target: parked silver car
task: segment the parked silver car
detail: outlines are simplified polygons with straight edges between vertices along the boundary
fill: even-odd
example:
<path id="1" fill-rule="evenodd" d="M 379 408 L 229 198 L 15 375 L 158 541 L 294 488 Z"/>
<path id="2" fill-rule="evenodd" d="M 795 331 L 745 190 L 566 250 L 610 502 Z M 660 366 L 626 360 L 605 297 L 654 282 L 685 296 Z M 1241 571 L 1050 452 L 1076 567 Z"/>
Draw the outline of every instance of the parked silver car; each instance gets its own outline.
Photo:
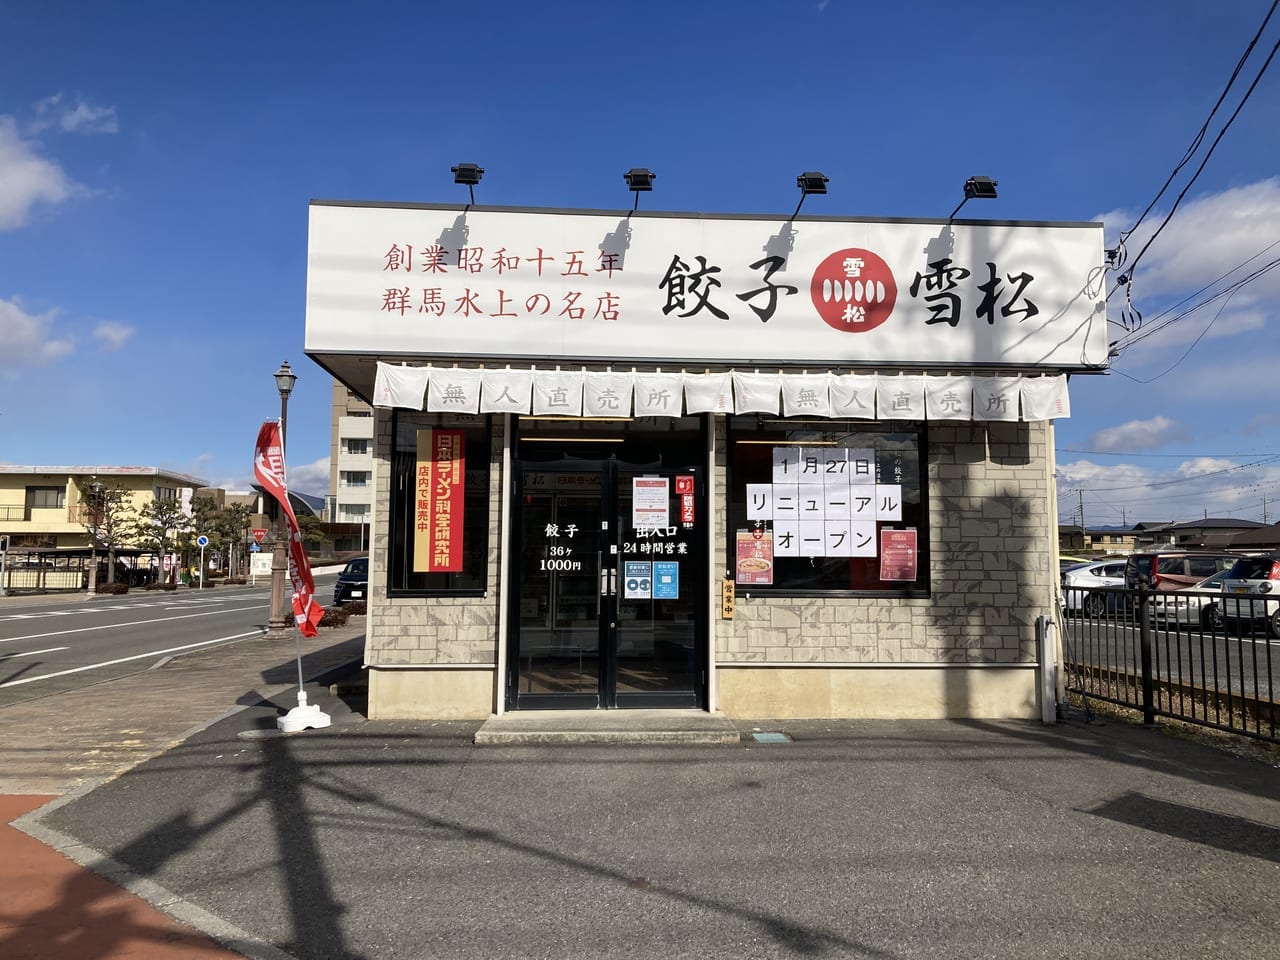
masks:
<path id="1" fill-rule="evenodd" d="M 1250 625 L 1264 621 L 1270 636 L 1280 639 L 1280 555 L 1268 555 L 1239 558 L 1226 573 L 1223 583 L 1223 614 L 1229 624 Z"/>
<path id="2" fill-rule="evenodd" d="M 1207 631 L 1221 631 L 1225 624 L 1222 611 L 1223 583 L 1228 573 L 1224 569 L 1192 586 L 1174 590 L 1154 593 L 1151 598 L 1152 612 L 1156 620 L 1180 626 L 1199 627 Z"/>
<path id="3" fill-rule="evenodd" d="M 1118 590 L 1107 591 L 1092 588 L 1121 587 L 1124 583 L 1125 559 L 1085 562 L 1067 568 L 1061 575 L 1063 605 L 1069 614 L 1081 613 L 1092 618 L 1099 618 L 1114 610 L 1120 609 L 1121 594 Z"/>

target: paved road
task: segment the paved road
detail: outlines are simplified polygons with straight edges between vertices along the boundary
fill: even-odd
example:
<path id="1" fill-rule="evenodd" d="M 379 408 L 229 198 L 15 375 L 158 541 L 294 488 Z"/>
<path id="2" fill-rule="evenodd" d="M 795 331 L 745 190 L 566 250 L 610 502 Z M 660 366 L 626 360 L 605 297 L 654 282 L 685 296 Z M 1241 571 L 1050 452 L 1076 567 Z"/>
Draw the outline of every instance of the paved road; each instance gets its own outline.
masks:
<path id="1" fill-rule="evenodd" d="M 478 723 L 363 721 L 321 690 L 311 691 L 335 717 L 331 728 L 290 737 L 264 736 L 293 697 L 291 658 L 275 641 L 248 640 L 177 656 L 161 668 L 1 709 L 0 792 L 71 793 L 26 823 L 24 829 L 148 896 L 252 957 L 344 960 L 554 958 L 742 960 L 863 957 L 878 960 L 1061 960 L 1197 960 L 1273 956 L 1280 937 L 1274 882 L 1280 858 L 1280 778 L 1276 769 L 1127 724 L 950 722 L 740 721 L 741 744 L 717 747 L 480 747 L 472 741 Z M 48 939 L 24 940 L 33 918 L 13 912 L 23 901 L 0 894 L 0 955 L 113 960 L 143 956 L 141 941 L 171 943 L 173 960 L 204 955 L 170 932 L 136 924 L 111 940 L 100 921 L 119 914 L 118 899 L 63 871 L 40 887 Z M 363 624 L 316 638 L 312 653 L 335 664 L 360 656 Z M 756 728 L 792 737 L 779 743 L 755 743 Z M 55 955 L 40 949 L 69 943 L 80 949 Z M 191 726 L 226 717 L 194 735 Z M 0 855 L 0 880 L 13 860 Z"/>
<path id="2" fill-rule="evenodd" d="M 263 584 L 254 587 L 221 587 L 209 590 L 137 591 L 118 597 L 61 596 L 10 598 L 0 602 L 0 706 L 74 690 L 148 669 L 165 658 L 262 635 L 269 615 L 269 589 Z M 317 596 L 323 601 L 330 597 L 336 573 L 316 576 Z"/>
<path id="3" fill-rule="evenodd" d="M 43 817 L 42 825 L 88 846 L 159 886 L 162 896 L 233 924 L 238 945 L 257 940 L 270 949 L 253 956 L 310 960 L 441 958 L 464 960 L 698 958 L 702 960 L 975 960 L 1194 960 L 1275 957 L 1280 936 L 1274 884 L 1280 856 L 1280 778 L 1275 770 L 1132 727 L 983 722 L 743 721 L 740 746 L 477 747 L 472 741 L 477 723 L 351 723 L 293 738 L 247 737 L 274 719 L 274 709 L 251 708 Z M 751 727 L 790 734 L 790 743 L 753 744 Z"/>
<path id="4" fill-rule="evenodd" d="M 1186 626 L 1166 626 L 1162 624 L 1151 629 L 1153 675 L 1162 680 L 1274 701 L 1280 682 L 1280 642 L 1269 637 L 1263 627 L 1227 633 Z M 1117 618 L 1095 619 L 1072 617 L 1067 620 L 1072 650 L 1080 663 L 1122 670 L 1136 676 L 1140 675 L 1140 630 Z"/>

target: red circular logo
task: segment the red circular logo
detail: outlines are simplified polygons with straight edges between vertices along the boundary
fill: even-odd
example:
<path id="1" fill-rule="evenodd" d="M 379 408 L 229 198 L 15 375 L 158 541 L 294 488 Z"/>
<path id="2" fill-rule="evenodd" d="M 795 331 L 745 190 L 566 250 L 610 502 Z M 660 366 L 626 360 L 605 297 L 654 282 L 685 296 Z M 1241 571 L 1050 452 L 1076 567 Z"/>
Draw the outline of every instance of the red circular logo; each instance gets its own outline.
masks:
<path id="1" fill-rule="evenodd" d="M 879 256 L 865 249 L 847 248 L 831 254 L 822 261 L 814 272 L 811 284 L 812 301 L 824 321 L 837 331 L 857 333 L 873 329 L 888 319 L 895 305 L 897 289 L 890 267 Z"/>

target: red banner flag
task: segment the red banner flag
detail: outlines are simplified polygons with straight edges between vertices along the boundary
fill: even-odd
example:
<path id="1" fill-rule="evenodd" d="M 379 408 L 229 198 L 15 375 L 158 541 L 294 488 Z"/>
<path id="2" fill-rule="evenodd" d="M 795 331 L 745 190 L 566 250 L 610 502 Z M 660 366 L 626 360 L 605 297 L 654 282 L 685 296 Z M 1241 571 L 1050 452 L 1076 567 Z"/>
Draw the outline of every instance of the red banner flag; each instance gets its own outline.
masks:
<path id="1" fill-rule="evenodd" d="M 317 636 L 317 625 L 324 614 L 324 608 L 315 602 L 314 580 L 305 551 L 296 517 L 289 504 L 279 422 L 266 421 L 261 428 L 257 440 L 254 459 L 254 473 L 258 482 L 279 504 L 289 529 L 289 573 L 292 586 L 292 602 L 296 624 L 305 637 Z"/>

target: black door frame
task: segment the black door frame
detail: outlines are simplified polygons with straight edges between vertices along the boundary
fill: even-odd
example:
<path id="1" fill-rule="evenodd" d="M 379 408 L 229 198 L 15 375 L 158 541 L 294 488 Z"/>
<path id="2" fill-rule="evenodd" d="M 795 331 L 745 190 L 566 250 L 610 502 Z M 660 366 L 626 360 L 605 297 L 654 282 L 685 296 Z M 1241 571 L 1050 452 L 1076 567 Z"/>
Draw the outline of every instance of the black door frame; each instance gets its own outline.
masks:
<path id="1" fill-rule="evenodd" d="M 709 618 L 706 591 L 711 562 L 705 524 L 713 521 L 706 513 L 707 468 L 703 459 L 694 462 L 638 464 L 620 461 L 616 456 L 538 460 L 519 457 L 519 434 L 517 426 L 511 462 L 511 516 L 507 518 L 510 537 L 508 565 L 507 631 L 501 642 L 507 644 L 506 675 L 503 688 L 506 709 L 676 708 L 705 709 L 707 699 Z M 601 594 L 598 621 L 598 652 L 597 689 L 595 693 L 521 693 L 519 689 L 520 667 L 520 607 L 525 545 L 522 517 L 524 476 L 529 470 L 566 473 L 596 471 L 600 474 L 600 512 L 608 524 L 607 540 L 602 532 L 601 552 L 605 560 L 597 574 L 607 573 Z M 695 523 L 692 541 L 695 545 L 688 583 L 693 605 L 694 662 L 691 691 L 618 693 L 618 641 L 621 631 L 618 614 L 624 558 L 620 525 L 620 482 L 623 472 L 687 470 L 695 479 Z M 700 448 L 705 449 L 705 417 L 699 431 Z"/>

